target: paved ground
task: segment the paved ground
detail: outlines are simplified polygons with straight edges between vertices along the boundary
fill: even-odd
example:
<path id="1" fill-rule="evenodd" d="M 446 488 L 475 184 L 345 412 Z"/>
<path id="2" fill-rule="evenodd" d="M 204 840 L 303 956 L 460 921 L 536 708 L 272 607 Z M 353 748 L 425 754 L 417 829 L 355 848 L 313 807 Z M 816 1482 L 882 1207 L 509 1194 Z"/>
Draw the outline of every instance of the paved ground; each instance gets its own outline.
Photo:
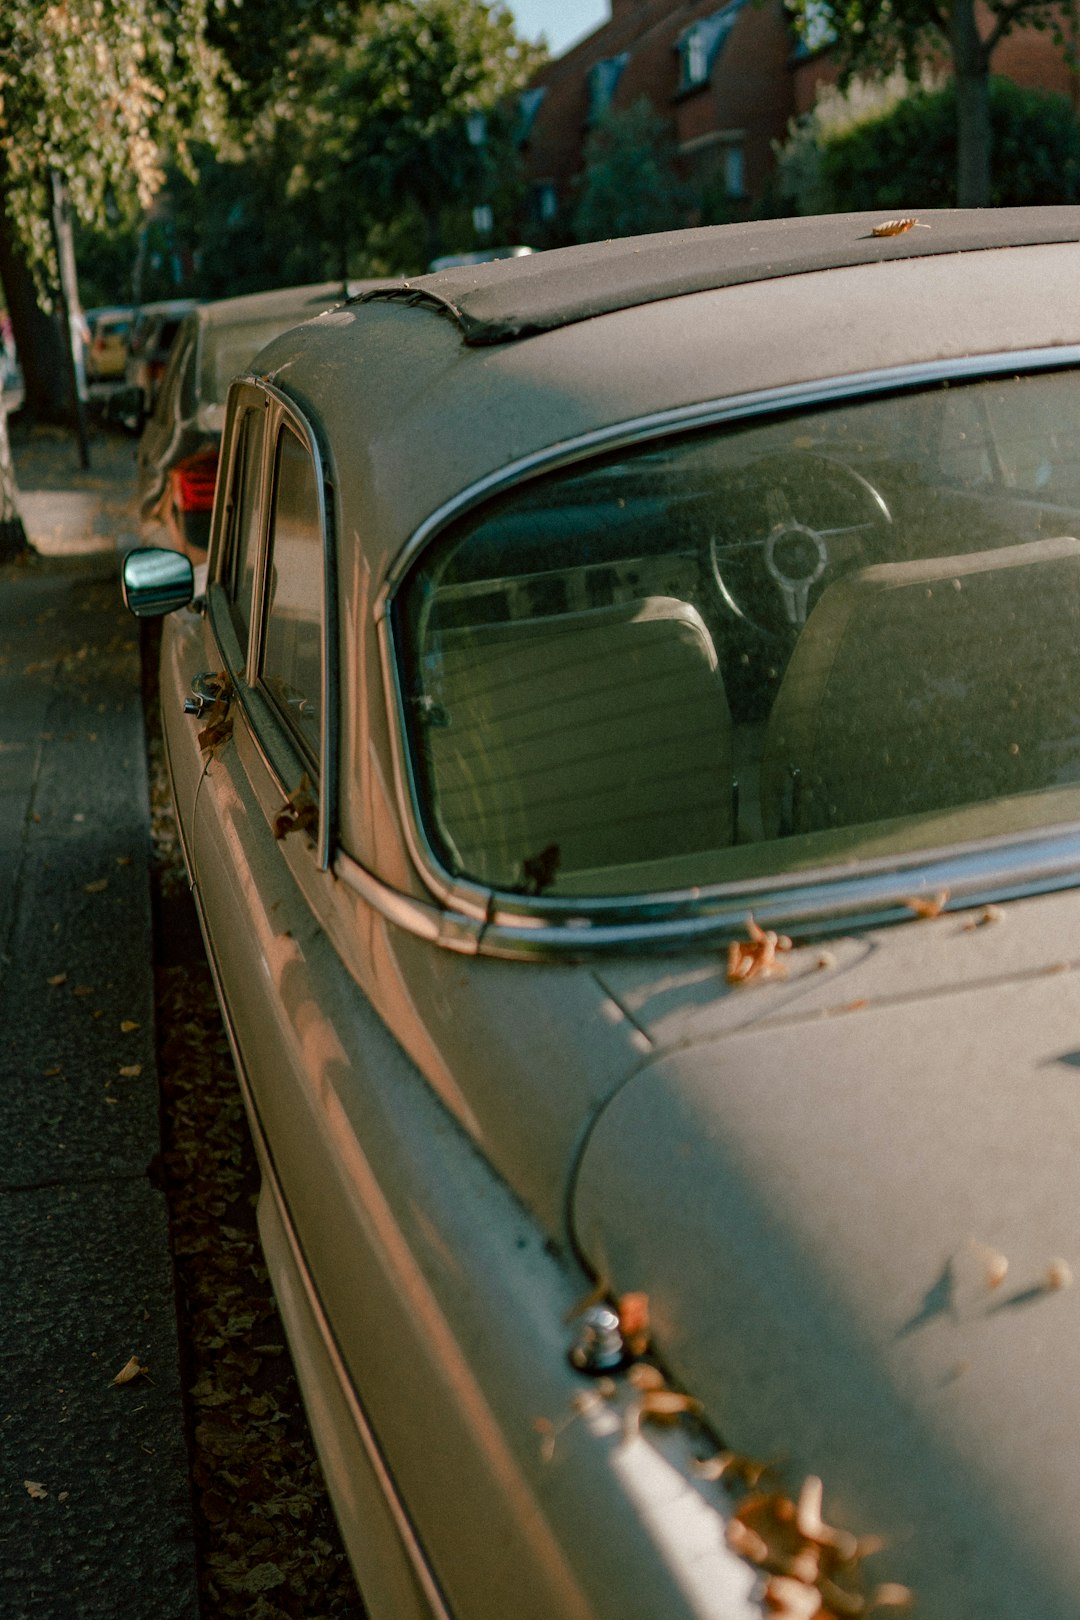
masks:
<path id="1" fill-rule="evenodd" d="M 13 447 L 26 525 L 42 556 L 0 569 L 0 1613 L 10 1620 L 194 1620 L 198 1610 L 174 1302 L 163 1198 L 146 1177 L 160 1135 L 154 1055 L 147 787 L 136 632 L 119 601 L 116 546 L 130 543 L 131 443 L 94 438 L 89 473 L 80 469 L 74 440 L 40 434 Z M 113 1380 L 133 1356 L 146 1372 L 119 1386 Z"/>

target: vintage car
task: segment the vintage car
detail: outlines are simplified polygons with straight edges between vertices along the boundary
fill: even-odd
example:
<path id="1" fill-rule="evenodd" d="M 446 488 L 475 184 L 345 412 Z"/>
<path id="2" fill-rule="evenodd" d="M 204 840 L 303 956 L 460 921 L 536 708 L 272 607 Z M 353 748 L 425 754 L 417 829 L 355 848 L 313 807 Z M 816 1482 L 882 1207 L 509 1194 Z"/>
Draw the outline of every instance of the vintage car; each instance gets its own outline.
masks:
<path id="1" fill-rule="evenodd" d="M 852 1616 L 913 1604 L 926 1620 L 1066 1620 L 1080 1602 L 1080 1052 L 1080 541 L 1080 208 L 794 218 L 608 242 L 449 271 L 372 292 L 277 339 L 231 389 L 206 581 L 180 555 L 138 550 L 124 564 L 129 606 L 164 613 L 162 716 L 183 845 L 262 1164 L 261 1232 L 323 1464 L 362 1592 L 375 1620 L 740 1620 L 747 1615 Z"/>

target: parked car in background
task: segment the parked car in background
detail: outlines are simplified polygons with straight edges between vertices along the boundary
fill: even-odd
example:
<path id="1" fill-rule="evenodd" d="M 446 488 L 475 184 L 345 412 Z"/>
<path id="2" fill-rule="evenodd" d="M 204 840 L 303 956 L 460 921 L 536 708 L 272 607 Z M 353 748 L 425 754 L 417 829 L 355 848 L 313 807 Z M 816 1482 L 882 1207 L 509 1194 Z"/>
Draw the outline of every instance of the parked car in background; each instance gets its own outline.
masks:
<path id="1" fill-rule="evenodd" d="M 586 245 L 379 288 L 274 340 L 230 390 L 205 583 L 175 552 L 136 550 L 124 564 L 129 607 L 163 613 L 162 719 L 182 841 L 262 1166 L 259 1227 L 333 1500 L 373 1620 L 744 1620 L 747 1615 L 858 1616 L 915 1604 L 925 1620 L 1068 1620 L 1080 1590 L 1080 1169 L 1080 425 L 1080 208 L 782 219 Z"/>
<path id="2" fill-rule="evenodd" d="M 449 269 L 467 267 L 477 264 L 530 255 L 534 251 L 531 247 L 523 245 L 479 249 L 461 253 L 444 255 L 432 260 L 428 268 L 430 272 L 437 272 Z"/>
<path id="3" fill-rule="evenodd" d="M 128 397 L 125 403 L 126 420 L 136 433 L 140 433 L 155 404 L 158 388 L 163 378 L 171 346 L 184 316 L 197 306 L 197 300 L 186 298 L 142 304 L 136 309 L 129 334 L 125 376 Z"/>
<path id="4" fill-rule="evenodd" d="M 90 340 L 86 350 L 85 363 L 88 381 L 112 383 L 124 378 L 127 364 L 128 341 L 132 326 L 134 313 L 131 307 L 93 308 L 84 312 L 90 334 Z"/>
<path id="5" fill-rule="evenodd" d="M 226 396 L 232 377 L 246 369 L 257 351 L 279 333 L 340 303 L 350 290 L 337 281 L 280 289 L 198 305 L 190 309 L 179 324 L 153 411 L 143 429 L 137 453 L 137 498 L 142 536 L 188 551 L 196 560 L 205 559 Z"/>

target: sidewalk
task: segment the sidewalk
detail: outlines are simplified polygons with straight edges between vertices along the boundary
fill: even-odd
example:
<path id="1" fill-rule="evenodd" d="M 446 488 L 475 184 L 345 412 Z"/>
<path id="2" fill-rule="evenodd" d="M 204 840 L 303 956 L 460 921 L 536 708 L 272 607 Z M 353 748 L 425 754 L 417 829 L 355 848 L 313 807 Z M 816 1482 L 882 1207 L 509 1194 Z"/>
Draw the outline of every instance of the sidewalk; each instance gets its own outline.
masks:
<path id="1" fill-rule="evenodd" d="M 72 431 L 40 427 L 28 438 L 12 437 L 12 450 L 19 490 L 19 508 L 29 540 L 43 557 L 69 557 L 129 550 L 137 541 L 137 521 L 134 514 L 135 440 L 119 434 L 92 432 L 89 445 L 90 469 L 81 468 L 77 442 Z"/>
<path id="2" fill-rule="evenodd" d="M 120 601 L 117 550 L 133 543 L 129 501 L 134 461 L 131 441 L 92 439 L 90 472 L 80 470 L 74 440 L 40 433 L 13 448 L 26 528 L 41 555 L 0 569 L 0 1313 L 0 1615 L 18 1620 L 196 1620 L 198 1606 L 174 1296 L 164 1200 L 146 1176 L 160 1139 L 154 1035 L 147 787 L 137 634 Z M 144 1371 L 120 1386 L 113 1381 L 133 1356 Z"/>

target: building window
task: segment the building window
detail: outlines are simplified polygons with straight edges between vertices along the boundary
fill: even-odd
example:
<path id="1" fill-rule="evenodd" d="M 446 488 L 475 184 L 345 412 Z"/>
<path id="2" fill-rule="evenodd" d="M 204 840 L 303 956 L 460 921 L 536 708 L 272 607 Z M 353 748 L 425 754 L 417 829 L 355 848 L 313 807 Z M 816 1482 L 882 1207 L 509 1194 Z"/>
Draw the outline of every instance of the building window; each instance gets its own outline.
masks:
<path id="1" fill-rule="evenodd" d="M 713 67 L 746 0 L 733 0 L 724 9 L 694 23 L 684 30 L 676 42 L 681 64 L 679 91 L 686 92 L 706 85 L 709 81 Z"/>
<path id="2" fill-rule="evenodd" d="M 587 77 L 588 110 L 587 120 L 590 127 L 595 125 L 605 114 L 612 102 L 618 82 L 629 59 L 629 52 L 624 52 L 614 57 L 599 61 L 589 69 Z"/>
<path id="3" fill-rule="evenodd" d="M 546 87 L 536 87 L 522 92 L 518 97 L 517 112 L 513 133 L 514 143 L 519 147 L 526 145 L 530 137 L 541 105 L 546 94 Z"/>
<path id="4" fill-rule="evenodd" d="M 540 226 L 549 224 L 557 217 L 559 204 L 556 185 L 551 181 L 535 181 L 530 189 L 529 206 L 530 214 L 535 223 Z"/>
<path id="5" fill-rule="evenodd" d="M 737 145 L 727 145 L 723 153 L 723 172 L 724 188 L 730 198 L 743 198 L 746 194 L 744 149 Z"/>

